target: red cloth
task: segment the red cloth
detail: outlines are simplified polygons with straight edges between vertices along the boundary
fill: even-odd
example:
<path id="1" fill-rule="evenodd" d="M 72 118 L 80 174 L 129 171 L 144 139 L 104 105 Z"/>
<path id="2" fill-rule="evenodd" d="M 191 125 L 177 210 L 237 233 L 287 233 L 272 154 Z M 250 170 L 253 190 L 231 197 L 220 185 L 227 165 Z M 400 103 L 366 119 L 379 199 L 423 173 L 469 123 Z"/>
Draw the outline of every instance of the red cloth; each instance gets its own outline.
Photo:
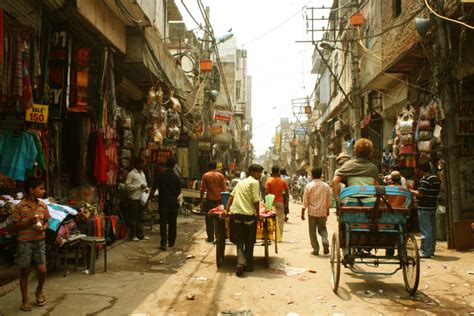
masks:
<path id="1" fill-rule="evenodd" d="M 95 158 L 94 169 L 93 174 L 96 179 L 97 183 L 102 184 L 106 183 L 107 177 L 106 158 L 105 153 L 105 149 L 103 141 L 103 132 L 100 130 L 98 134 L 98 137 L 96 145 Z"/>

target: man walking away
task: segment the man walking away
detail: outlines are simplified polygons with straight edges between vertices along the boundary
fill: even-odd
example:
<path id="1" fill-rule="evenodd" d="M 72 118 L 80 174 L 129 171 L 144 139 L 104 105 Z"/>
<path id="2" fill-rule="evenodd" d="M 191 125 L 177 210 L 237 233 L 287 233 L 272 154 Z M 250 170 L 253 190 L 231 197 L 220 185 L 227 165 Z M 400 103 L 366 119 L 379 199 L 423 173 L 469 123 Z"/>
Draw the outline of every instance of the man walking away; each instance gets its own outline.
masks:
<path id="1" fill-rule="evenodd" d="M 161 235 L 160 249 L 165 251 L 167 246 L 174 247 L 176 238 L 178 207 L 179 209 L 178 198 L 181 192 L 181 183 L 179 178 L 174 171 L 174 168 L 176 164 L 176 160 L 173 158 L 169 158 L 166 163 L 166 170 L 162 173 L 157 174 L 152 191 L 153 193 L 158 187 L 159 195 L 158 199 L 160 220 L 160 237 Z"/>
<path id="2" fill-rule="evenodd" d="M 271 194 L 275 195 L 273 204 L 276 209 L 277 220 L 278 226 L 278 236 L 277 240 L 281 241 L 283 233 L 283 226 L 285 218 L 284 211 L 284 206 L 289 204 L 288 193 L 289 189 L 287 183 L 280 176 L 280 168 L 276 166 L 273 166 L 271 172 L 271 177 L 267 180 L 266 187 L 266 194 Z"/>
<path id="3" fill-rule="evenodd" d="M 416 198 L 418 210 L 418 214 L 421 236 L 421 247 L 420 256 L 423 258 L 430 258 L 434 256 L 436 244 L 436 212 L 438 205 L 438 197 L 441 187 L 441 181 L 438 176 L 432 173 L 430 162 L 423 162 L 418 165 L 418 169 L 423 175 L 420 180 L 418 190 L 411 190 L 411 192 Z"/>
<path id="4" fill-rule="evenodd" d="M 128 174 L 126 180 L 126 188 L 129 193 L 130 200 L 129 207 L 127 211 L 127 219 L 129 231 L 129 240 L 138 241 L 143 239 L 148 241 L 149 237 L 144 235 L 143 227 L 144 215 L 144 207 L 141 205 L 140 200 L 141 195 L 145 192 L 149 192 L 145 175 L 143 171 L 143 159 L 137 158 L 134 163 L 134 168 Z"/>
<path id="5" fill-rule="evenodd" d="M 287 175 L 287 172 L 285 168 L 281 168 L 280 171 L 281 177 L 287 184 L 288 188 L 290 187 L 291 178 Z M 284 221 L 286 222 L 288 221 L 289 207 L 289 197 L 290 195 L 289 188 L 287 193 L 288 197 L 288 201 L 286 205 L 285 203 L 284 209 L 284 212 L 285 216 Z"/>
<path id="6" fill-rule="evenodd" d="M 239 182 L 230 195 L 226 208 L 226 214 L 232 213 L 232 218 L 237 249 L 237 263 L 236 276 L 242 276 L 244 271 L 250 272 L 253 271 L 253 255 L 254 245 L 256 241 L 256 220 L 260 219 L 259 208 L 259 182 L 263 168 L 259 165 L 254 164 L 249 167 L 248 173 L 251 176 Z"/>
<path id="7" fill-rule="evenodd" d="M 317 256 L 319 253 L 319 244 L 317 238 L 316 229 L 322 239 L 324 254 L 329 254 L 329 247 L 328 234 L 326 226 L 327 218 L 329 215 L 329 210 L 331 205 L 330 188 L 328 184 L 320 179 L 322 174 L 322 168 L 315 168 L 311 170 L 312 176 L 312 181 L 305 186 L 303 198 L 303 206 L 300 219 L 305 220 L 305 210 L 308 209 L 309 234 L 312 248 L 313 248 L 312 254 Z"/>
<path id="8" fill-rule="evenodd" d="M 201 201 L 201 210 L 204 210 L 206 214 L 206 220 L 207 242 L 214 242 L 215 236 L 212 217 L 209 215 L 209 211 L 214 208 L 221 204 L 221 193 L 226 191 L 225 177 L 217 170 L 217 162 L 210 162 L 208 165 L 209 171 L 204 174 L 202 178 L 202 182 L 200 195 Z M 204 201 L 204 193 L 207 191 L 206 199 Z"/>
<path id="9" fill-rule="evenodd" d="M 262 200 L 265 200 L 265 193 L 266 183 L 269 177 L 267 170 L 263 171 L 263 174 L 260 180 L 260 187 L 262 198 Z"/>

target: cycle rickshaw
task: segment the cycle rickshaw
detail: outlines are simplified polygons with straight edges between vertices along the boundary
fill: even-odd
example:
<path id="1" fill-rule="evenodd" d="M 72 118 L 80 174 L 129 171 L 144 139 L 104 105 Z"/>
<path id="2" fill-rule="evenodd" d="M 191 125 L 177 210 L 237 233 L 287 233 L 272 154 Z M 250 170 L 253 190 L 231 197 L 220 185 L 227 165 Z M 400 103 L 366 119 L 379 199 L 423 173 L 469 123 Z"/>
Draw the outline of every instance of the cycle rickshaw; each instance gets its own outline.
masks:
<path id="1" fill-rule="evenodd" d="M 420 264 L 418 247 L 414 235 L 407 231 L 407 222 L 410 212 L 411 194 L 402 187 L 394 186 L 348 186 L 340 192 L 340 201 L 346 200 L 346 204 L 342 203 L 337 207 L 338 225 L 338 231 L 333 234 L 332 238 L 330 260 L 332 276 L 332 289 L 336 293 L 338 289 L 341 272 L 341 264 L 355 274 L 376 275 L 392 275 L 402 269 L 405 288 L 410 294 L 414 294 L 418 288 L 420 273 Z M 378 268 L 382 265 L 393 265 L 397 267 L 392 271 L 382 272 L 374 272 L 357 269 L 356 265 L 366 265 Z M 392 206 L 389 200 L 398 197 L 404 198 L 403 207 Z M 361 198 L 374 197 L 375 201 L 373 206 L 362 205 Z"/>

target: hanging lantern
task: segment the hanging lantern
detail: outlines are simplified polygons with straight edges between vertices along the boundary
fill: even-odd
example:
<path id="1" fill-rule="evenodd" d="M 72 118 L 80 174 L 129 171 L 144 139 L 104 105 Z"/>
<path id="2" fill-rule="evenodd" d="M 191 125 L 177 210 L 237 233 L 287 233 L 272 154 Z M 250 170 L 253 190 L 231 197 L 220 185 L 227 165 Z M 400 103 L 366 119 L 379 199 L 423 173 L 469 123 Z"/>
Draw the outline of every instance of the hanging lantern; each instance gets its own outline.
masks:
<path id="1" fill-rule="evenodd" d="M 310 115 L 312 112 L 311 106 L 307 105 L 304 107 L 304 113 L 308 115 Z"/>
<path id="2" fill-rule="evenodd" d="M 358 26 L 362 25 L 364 21 L 363 16 L 363 14 L 359 11 L 355 12 L 350 18 L 350 22 L 352 26 Z"/>
<path id="3" fill-rule="evenodd" d="M 208 72 L 212 71 L 212 60 L 200 60 L 200 71 L 203 72 Z"/>

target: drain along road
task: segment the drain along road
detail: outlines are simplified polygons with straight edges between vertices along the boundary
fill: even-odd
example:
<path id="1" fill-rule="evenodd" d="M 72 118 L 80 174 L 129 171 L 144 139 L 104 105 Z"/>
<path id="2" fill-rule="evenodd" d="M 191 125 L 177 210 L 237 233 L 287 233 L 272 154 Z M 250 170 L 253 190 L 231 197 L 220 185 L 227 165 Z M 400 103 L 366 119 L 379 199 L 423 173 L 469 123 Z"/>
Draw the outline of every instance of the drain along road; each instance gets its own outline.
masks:
<path id="1" fill-rule="evenodd" d="M 470 315 L 474 312 L 474 255 L 472 251 L 463 253 L 447 250 L 445 243 L 439 243 L 437 255 L 432 259 L 422 259 L 419 292 L 412 298 L 405 290 L 401 271 L 390 277 L 378 276 L 357 276 L 343 268 L 338 296 L 331 291 L 329 256 L 312 257 L 307 228 L 307 221 L 302 222 L 298 215 L 302 206 L 292 203 L 289 223 L 285 225 L 284 240 L 279 246 L 279 254 L 274 254 L 274 247 L 270 248 L 270 269 L 265 269 L 263 259 L 264 247 L 257 245 L 255 249 L 255 272 L 246 273 L 242 279 L 235 276 L 235 246 L 228 244 L 226 248 L 226 259 L 220 269 L 215 268 L 215 246 L 205 242 L 204 217 L 195 215 L 178 218 L 178 240 L 175 249 L 163 252 L 159 250 L 159 233 L 151 233 L 149 241 L 137 242 L 123 242 L 110 250 L 108 272 L 104 274 L 101 257 L 97 262 L 96 275 L 88 275 L 72 271 L 65 279 L 59 271 L 50 273 L 46 286 L 47 302 L 46 307 L 34 307 L 30 315 L 215 315 L 231 311 L 249 311 L 248 315 L 285 315 L 292 313 L 303 315 L 419 314 Z M 0 298 L 0 310 L 3 315 L 24 314 L 19 311 L 20 295 L 19 288 Z M 336 217 L 331 213 L 328 230 L 331 237 L 336 227 Z M 30 283 L 30 291 L 33 298 L 34 283 Z"/>

